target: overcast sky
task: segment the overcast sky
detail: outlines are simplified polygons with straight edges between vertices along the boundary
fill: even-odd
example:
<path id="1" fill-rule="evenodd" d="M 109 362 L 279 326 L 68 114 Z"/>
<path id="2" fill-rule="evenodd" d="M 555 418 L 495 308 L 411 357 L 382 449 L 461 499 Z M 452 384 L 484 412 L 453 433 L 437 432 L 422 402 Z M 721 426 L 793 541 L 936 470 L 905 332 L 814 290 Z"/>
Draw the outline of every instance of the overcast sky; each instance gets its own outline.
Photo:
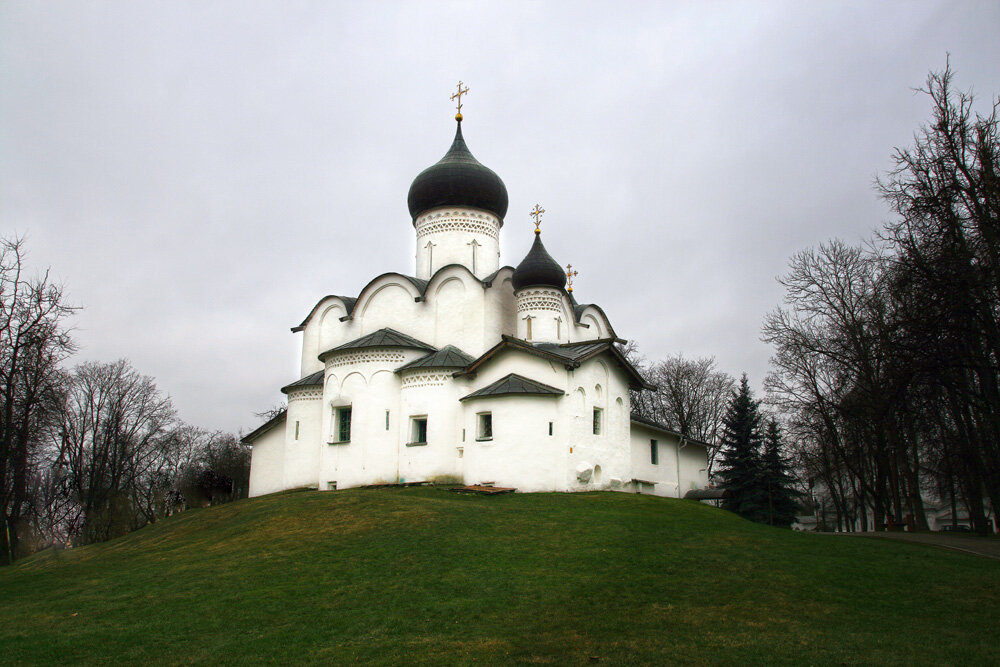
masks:
<path id="1" fill-rule="evenodd" d="M 356 295 L 371 278 L 386 271 L 413 272 L 414 234 L 405 201 L 411 180 L 446 152 L 454 132 L 452 93 L 459 78 L 466 83 L 464 135 L 472 152 L 506 182 L 511 204 L 501 236 L 503 264 L 517 265 L 533 239 L 529 208 L 543 204 L 545 245 L 557 260 L 579 269 L 575 295 L 603 306 L 620 336 L 636 340 L 647 357 L 712 355 L 727 373 L 746 372 L 760 389 L 771 352 L 759 339 L 761 320 L 782 298 L 777 282 L 793 252 L 835 237 L 858 243 L 890 215 L 871 184 L 929 114 L 928 100 L 912 91 L 950 55 L 959 88 L 975 88 L 983 109 L 1000 88 L 1000 2 L 979 2 L 485 2 L 7 2 L 0 3 L 0 233 L 26 235 L 33 268 L 50 268 L 80 311 L 73 319 L 80 361 L 128 358 L 173 398 L 183 420 L 208 428 L 253 428 L 256 413 L 282 400 L 278 388 L 298 377 L 299 341 L 290 331 L 325 293 Z"/>

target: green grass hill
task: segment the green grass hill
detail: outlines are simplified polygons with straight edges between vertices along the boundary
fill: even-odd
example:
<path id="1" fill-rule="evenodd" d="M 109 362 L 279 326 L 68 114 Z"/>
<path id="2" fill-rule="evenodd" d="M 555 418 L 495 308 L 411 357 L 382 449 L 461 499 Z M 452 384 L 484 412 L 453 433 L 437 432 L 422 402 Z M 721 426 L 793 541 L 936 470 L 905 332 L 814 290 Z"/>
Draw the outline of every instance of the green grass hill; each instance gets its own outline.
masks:
<path id="1" fill-rule="evenodd" d="M 0 661 L 9 664 L 444 664 L 533 662 L 547 664 L 1000 664 L 1000 561 L 917 545 L 842 536 L 804 534 L 752 524 L 715 508 L 686 501 L 614 493 L 463 496 L 438 488 L 286 493 L 183 513 L 109 543 L 64 551 L 49 550 L 0 571 Z"/>

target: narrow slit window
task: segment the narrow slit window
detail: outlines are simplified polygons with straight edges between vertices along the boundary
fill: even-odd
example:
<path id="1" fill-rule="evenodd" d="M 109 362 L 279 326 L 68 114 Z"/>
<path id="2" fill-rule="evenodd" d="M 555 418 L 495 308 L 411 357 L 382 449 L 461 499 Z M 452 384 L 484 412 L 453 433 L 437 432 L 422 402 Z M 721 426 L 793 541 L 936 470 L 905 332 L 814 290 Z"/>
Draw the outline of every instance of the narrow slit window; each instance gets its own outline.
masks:
<path id="1" fill-rule="evenodd" d="M 658 442 L 654 439 L 650 439 L 650 460 L 652 465 L 658 465 Z"/>
<path id="2" fill-rule="evenodd" d="M 295 432 L 294 439 L 297 440 L 299 439 L 300 422 L 296 420 L 295 425 Z"/>
<path id="3" fill-rule="evenodd" d="M 593 413 L 593 434 L 598 435 L 601 433 L 602 425 L 602 410 L 599 408 L 594 408 Z"/>
<path id="4" fill-rule="evenodd" d="M 553 422 L 548 422 L 548 435 L 552 437 L 553 433 L 554 426 Z"/>

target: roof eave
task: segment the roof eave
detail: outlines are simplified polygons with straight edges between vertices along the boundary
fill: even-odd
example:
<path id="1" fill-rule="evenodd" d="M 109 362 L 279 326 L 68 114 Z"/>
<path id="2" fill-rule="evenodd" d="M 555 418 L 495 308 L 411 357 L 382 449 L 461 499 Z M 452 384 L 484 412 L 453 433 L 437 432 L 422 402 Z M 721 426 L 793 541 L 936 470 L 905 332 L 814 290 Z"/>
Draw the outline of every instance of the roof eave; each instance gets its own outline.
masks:
<path id="1" fill-rule="evenodd" d="M 287 417 L 287 409 L 282 409 L 280 412 L 260 426 L 241 438 L 240 443 L 253 446 L 253 441 L 257 439 L 263 434 L 277 426 L 279 422 L 283 422 Z"/>

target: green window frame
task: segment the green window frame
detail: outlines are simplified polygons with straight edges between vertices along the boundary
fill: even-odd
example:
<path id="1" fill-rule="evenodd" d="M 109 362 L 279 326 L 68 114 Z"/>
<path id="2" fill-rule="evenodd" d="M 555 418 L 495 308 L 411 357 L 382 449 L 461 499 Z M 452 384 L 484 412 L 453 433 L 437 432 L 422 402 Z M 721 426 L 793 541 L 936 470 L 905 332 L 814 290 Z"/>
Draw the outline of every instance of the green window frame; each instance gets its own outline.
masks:
<path id="1" fill-rule="evenodd" d="M 351 438 L 352 412 L 351 406 L 337 408 L 337 418 L 338 422 L 337 427 L 338 442 L 350 442 Z"/>

